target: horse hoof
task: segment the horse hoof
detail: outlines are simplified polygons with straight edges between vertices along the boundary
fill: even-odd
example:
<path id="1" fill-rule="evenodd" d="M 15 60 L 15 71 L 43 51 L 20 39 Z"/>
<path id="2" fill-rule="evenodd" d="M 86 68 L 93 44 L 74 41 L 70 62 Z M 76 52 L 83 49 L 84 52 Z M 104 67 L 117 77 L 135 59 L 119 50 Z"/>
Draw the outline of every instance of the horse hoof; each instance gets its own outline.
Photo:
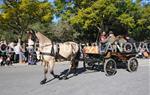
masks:
<path id="1" fill-rule="evenodd" d="M 45 79 L 40 82 L 41 85 L 45 84 L 47 79 Z"/>
<path id="2" fill-rule="evenodd" d="M 66 76 L 64 76 L 63 79 L 65 80 L 70 79 Z"/>
<path id="3" fill-rule="evenodd" d="M 75 73 L 74 72 L 73 76 L 77 76 L 79 74 Z"/>
<path id="4" fill-rule="evenodd" d="M 64 77 L 59 77 L 59 80 L 62 80 L 63 78 Z"/>
<path id="5" fill-rule="evenodd" d="M 60 76 L 59 75 L 55 75 L 54 78 L 60 78 Z"/>

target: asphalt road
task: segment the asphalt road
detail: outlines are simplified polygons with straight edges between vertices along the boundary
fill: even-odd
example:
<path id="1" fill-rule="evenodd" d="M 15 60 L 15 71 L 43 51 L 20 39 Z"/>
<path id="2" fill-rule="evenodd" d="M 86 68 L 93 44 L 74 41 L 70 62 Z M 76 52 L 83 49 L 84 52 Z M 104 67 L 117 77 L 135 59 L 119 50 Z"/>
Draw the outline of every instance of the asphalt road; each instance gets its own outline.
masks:
<path id="1" fill-rule="evenodd" d="M 114 76 L 108 77 L 102 72 L 96 72 L 90 71 L 82 72 L 82 70 L 80 70 L 80 74 L 77 76 L 71 77 L 70 79 L 66 80 L 59 80 L 57 79 L 51 80 L 53 76 L 49 75 L 49 82 L 43 85 L 40 85 L 40 81 L 42 80 L 43 76 L 43 71 L 42 66 L 38 65 L 34 66 L 22 65 L 16 64 L 18 65 L 10 66 L 0 67 L 0 95 L 150 95 L 150 60 L 139 60 L 140 65 L 139 66 L 138 71 L 133 73 L 130 73 L 123 69 L 118 69 L 118 73 Z M 59 74 L 63 71 L 68 68 L 69 65 L 65 63 L 57 64 L 56 66 L 55 73 Z M 83 65 L 79 66 L 82 67 L 82 66 Z"/>

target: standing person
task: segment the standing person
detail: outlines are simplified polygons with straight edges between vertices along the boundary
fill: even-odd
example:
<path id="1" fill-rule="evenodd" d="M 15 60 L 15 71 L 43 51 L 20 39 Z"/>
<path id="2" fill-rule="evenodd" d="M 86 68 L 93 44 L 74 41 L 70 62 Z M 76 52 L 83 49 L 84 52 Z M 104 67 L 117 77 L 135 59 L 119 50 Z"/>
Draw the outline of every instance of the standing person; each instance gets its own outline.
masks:
<path id="1" fill-rule="evenodd" d="M 27 47 L 25 47 L 25 50 L 24 55 L 26 59 L 25 62 L 29 61 L 28 60 L 28 57 L 29 53 L 27 49 Z"/>
<path id="2" fill-rule="evenodd" d="M 12 65 L 14 60 L 14 43 L 12 42 L 8 44 L 7 51 L 7 65 Z"/>
<path id="3" fill-rule="evenodd" d="M 1 65 L 5 65 L 6 64 L 7 52 L 6 50 L 7 46 L 6 44 L 2 43 L 0 47 L 0 55 L 1 59 L 0 57 L 1 61 Z"/>
<path id="4" fill-rule="evenodd" d="M 32 39 L 31 40 L 31 36 L 29 36 L 28 43 L 28 49 L 29 53 L 32 52 L 33 52 L 34 47 L 34 43 Z"/>
<path id="5" fill-rule="evenodd" d="M 26 54 L 26 50 L 25 43 L 22 43 L 21 46 L 21 63 L 25 63 L 27 58 L 26 57 L 25 52 Z"/>
<path id="6" fill-rule="evenodd" d="M 17 44 L 14 48 L 15 56 L 15 63 L 19 63 L 21 57 L 20 53 L 21 55 L 21 47 L 20 42 L 19 40 Z"/>
<path id="7" fill-rule="evenodd" d="M 28 57 L 28 64 L 31 65 L 36 65 L 36 62 L 34 58 L 35 57 L 34 54 L 35 56 L 34 45 L 34 41 L 32 39 L 32 35 L 29 31 L 28 45 L 27 50 L 28 48 L 28 54 L 29 52 Z"/>

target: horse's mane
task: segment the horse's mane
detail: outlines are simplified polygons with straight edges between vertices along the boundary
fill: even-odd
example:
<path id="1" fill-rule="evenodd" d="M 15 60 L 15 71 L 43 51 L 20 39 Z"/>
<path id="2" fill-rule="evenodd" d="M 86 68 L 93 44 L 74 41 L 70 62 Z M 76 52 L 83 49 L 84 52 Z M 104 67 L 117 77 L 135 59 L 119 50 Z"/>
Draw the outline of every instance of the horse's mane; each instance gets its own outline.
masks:
<path id="1" fill-rule="evenodd" d="M 36 35 L 39 40 L 39 43 L 44 44 L 44 43 L 49 44 L 53 43 L 52 42 L 51 40 L 41 33 L 39 32 L 37 32 Z"/>

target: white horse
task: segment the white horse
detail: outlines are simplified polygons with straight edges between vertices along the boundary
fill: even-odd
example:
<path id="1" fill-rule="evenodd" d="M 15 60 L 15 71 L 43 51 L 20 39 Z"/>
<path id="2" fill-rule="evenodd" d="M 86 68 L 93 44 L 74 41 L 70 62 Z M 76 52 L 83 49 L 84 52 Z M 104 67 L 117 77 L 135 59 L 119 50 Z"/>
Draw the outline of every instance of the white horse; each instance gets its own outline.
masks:
<path id="1" fill-rule="evenodd" d="M 54 74 L 54 71 L 55 59 L 61 56 L 61 58 L 63 58 L 67 60 L 70 60 L 71 61 L 70 65 L 70 69 L 69 67 L 68 71 L 63 78 L 66 79 L 67 79 L 68 74 L 69 74 L 72 69 L 76 69 L 77 68 L 78 60 L 76 60 L 77 56 L 77 54 L 79 50 L 78 44 L 74 42 L 66 42 L 55 45 L 52 42 L 52 41 L 45 36 L 39 32 L 35 32 L 33 30 L 31 34 L 35 36 L 34 37 L 36 36 L 39 42 L 39 50 L 41 54 L 42 58 L 42 62 L 44 63 L 42 63 L 44 66 L 44 78 L 41 82 L 41 84 L 42 84 L 46 83 L 47 79 L 47 74 L 50 69 L 50 75 L 51 73 L 54 77 L 55 78 L 60 78 L 59 76 Z"/>

